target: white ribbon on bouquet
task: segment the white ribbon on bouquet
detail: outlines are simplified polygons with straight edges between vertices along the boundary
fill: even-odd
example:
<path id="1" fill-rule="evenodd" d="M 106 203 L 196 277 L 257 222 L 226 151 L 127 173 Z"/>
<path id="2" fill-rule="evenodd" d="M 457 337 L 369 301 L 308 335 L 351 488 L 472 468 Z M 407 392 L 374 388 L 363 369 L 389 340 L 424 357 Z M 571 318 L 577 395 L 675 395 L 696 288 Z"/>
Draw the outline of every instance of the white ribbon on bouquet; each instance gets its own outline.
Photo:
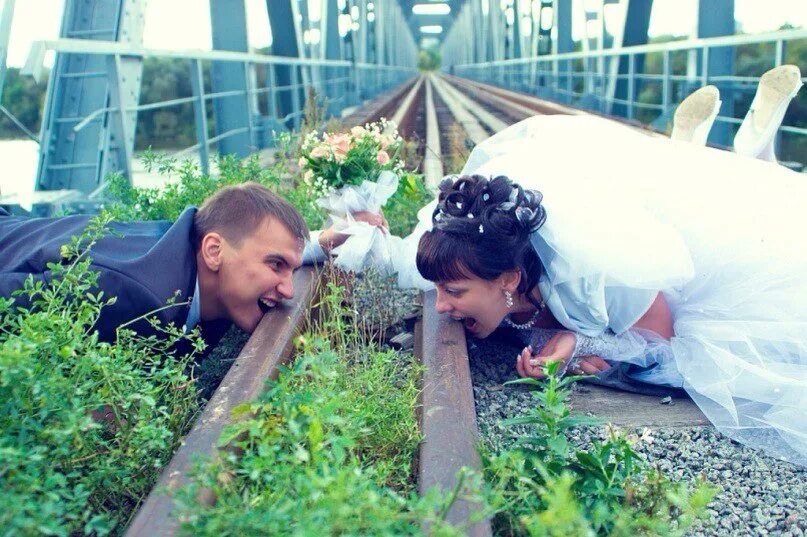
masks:
<path id="1" fill-rule="evenodd" d="M 364 180 L 360 185 L 345 186 L 318 200 L 318 205 L 328 212 L 335 231 L 349 236 L 345 242 L 332 250 L 336 266 L 346 271 L 361 272 L 371 266 L 383 272 L 389 273 L 394 271 L 393 263 L 392 244 L 402 239 L 393 237 L 386 231 L 365 222 L 356 221 L 351 214 L 364 211 L 378 214 L 398 188 L 399 180 L 397 175 L 389 171 L 382 171 L 376 182 Z"/>

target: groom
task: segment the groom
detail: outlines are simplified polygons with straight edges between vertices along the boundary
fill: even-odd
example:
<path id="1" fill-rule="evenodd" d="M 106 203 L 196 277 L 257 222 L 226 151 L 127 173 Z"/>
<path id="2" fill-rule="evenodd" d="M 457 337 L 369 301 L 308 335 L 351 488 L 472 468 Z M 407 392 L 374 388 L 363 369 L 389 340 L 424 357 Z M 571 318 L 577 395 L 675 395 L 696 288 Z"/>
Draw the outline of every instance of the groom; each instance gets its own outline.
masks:
<path id="1" fill-rule="evenodd" d="M 106 297 L 117 297 L 115 304 L 104 307 L 96 326 L 102 339 L 112 341 L 119 325 L 164 307 L 167 300 L 178 294 L 178 305 L 161 310 L 155 314 L 164 323 L 173 323 L 188 330 L 199 324 L 207 344 L 215 344 L 231 322 L 247 332 L 253 331 L 265 313 L 279 302 L 293 297 L 292 273 L 303 264 L 322 260 L 330 250 L 344 242 L 347 236 L 330 229 L 314 233 L 311 241 L 305 222 L 295 208 L 257 182 L 225 187 L 208 199 L 200 208 L 190 207 L 173 223 L 163 221 L 110 224 L 110 232 L 91 249 L 92 269 L 100 273 L 98 286 Z M 50 280 L 48 263 L 60 261 L 60 248 L 74 236 L 81 235 L 91 218 L 87 215 L 33 219 L 9 216 L 0 209 L 0 297 L 11 297 L 31 273 L 37 279 Z M 380 216 L 369 213 L 356 213 L 353 218 L 379 226 L 384 225 Z M 138 321 L 129 327 L 144 335 L 151 335 L 154 331 L 146 321 Z"/>

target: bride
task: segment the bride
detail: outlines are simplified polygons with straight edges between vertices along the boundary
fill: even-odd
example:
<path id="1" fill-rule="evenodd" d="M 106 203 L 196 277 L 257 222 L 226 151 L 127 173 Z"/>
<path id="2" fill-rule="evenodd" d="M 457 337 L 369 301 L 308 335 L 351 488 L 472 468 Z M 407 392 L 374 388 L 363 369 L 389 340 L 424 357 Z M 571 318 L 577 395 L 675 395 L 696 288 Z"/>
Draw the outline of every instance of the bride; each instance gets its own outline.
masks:
<path id="1" fill-rule="evenodd" d="M 443 180 L 438 201 L 421 211 L 422 223 L 411 239 L 420 237 L 416 255 L 419 274 L 437 288 L 437 310 L 463 322 L 472 336 L 486 337 L 502 324 L 520 329 L 529 343 L 513 364 L 522 376 L 540 377 L 546 361 L 561 360 L 565 370 L 595 374 L 620 361 L 632 364 L 631 375 L 640 381 L 684 388 L 720 431 L 739 441 L 807 466 L 807 213 L 807 177 L 760 158 L 772 157 L 772 139 L 788 103 L 801 84 L 797 68 L 791 66 L 766 76 L 737 139 L 737 153 L 704 147 L 704 122 L 710 125 L 719 104 L 715 90 L 710 105 L 679 108 L 672 140 L 654 136 L 593 116 L 537 116 L 513 125 L 475 147 L 459 178 Z"/>

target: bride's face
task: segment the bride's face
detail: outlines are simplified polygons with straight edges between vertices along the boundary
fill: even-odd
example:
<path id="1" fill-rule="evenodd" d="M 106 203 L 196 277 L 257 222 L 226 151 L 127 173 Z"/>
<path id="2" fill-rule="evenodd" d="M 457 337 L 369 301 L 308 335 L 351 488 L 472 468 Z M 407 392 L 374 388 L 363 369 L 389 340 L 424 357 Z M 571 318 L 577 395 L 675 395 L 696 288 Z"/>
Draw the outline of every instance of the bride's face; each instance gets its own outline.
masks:
<path id="1" fill-rule="evenodd" d="M 508 312 L 503 291 L 505 289 L 500 279 L 490 281 L 476 277 L 436 283 L 437 296 L 436 309 L 438 313 L 447 314 L 456 320 L 462 321 L 467 331 L 477 338 L 484 338 L 490 335 L 501 323 L 503 319 Z"/>

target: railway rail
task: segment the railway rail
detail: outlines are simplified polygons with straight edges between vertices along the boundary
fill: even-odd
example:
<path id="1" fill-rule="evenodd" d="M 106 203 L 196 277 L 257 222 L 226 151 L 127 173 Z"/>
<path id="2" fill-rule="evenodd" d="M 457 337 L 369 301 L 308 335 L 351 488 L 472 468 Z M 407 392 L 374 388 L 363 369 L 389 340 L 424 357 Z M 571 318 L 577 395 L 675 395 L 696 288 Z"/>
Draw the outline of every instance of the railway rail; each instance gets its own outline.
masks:
<path id="1" fill-rule="evenodd" d="M 126 533 L 127 537 L 139 537 L 176 534 L 179 524 L 174 509 L 173 493 L 188 483 L 192 463 L 200 458 L 216 454 L 219 435 L 229 422 L 233 408 L 258 396 L 267 380 L 277 377 L 280 367 L 291 358 L 294 336 L 303 329 L 316 296 L 320 279 L 315 269 L 307 267 L 295 273 L 296 298 L 268 312 L 244 347 L 134 518 Z M 467 149 L 515 122 L 535 114 L 576 114 L 581 112 L 519 94 L 454 77 L 430 74 L 415 78 L 356 110 L 342 120 L 346 126 L 360 125 L 385 117 L 394 118 L 404 138 L 425 132 L 425 140 L 420 140 L 421 168 L 427 184 L 434 190 L 447 169 L 446 162 L 454 149 L 446 138 L 450 130 L 459 131 Z M 424 368 L 421 384 L 419 419 L 423 437 L 418 456 L 418 489 L 422 494 L 435 486 L 449 492 L 454 489 L 463 468 L 480 469 L 481 463 L 477 448 L 479 440 L 465 333 L 462 324 L 435 312 L 435 295 L 433 291 L 423 295 L 423 313 L 415 328 L 415 352 Z M 492 535 L 489 521 L 470 522 L 477 506 L 461 498 L 452 504 L 446 516 L 449 522 L 467 528 L 467 534 L 481 537 Z"/>

